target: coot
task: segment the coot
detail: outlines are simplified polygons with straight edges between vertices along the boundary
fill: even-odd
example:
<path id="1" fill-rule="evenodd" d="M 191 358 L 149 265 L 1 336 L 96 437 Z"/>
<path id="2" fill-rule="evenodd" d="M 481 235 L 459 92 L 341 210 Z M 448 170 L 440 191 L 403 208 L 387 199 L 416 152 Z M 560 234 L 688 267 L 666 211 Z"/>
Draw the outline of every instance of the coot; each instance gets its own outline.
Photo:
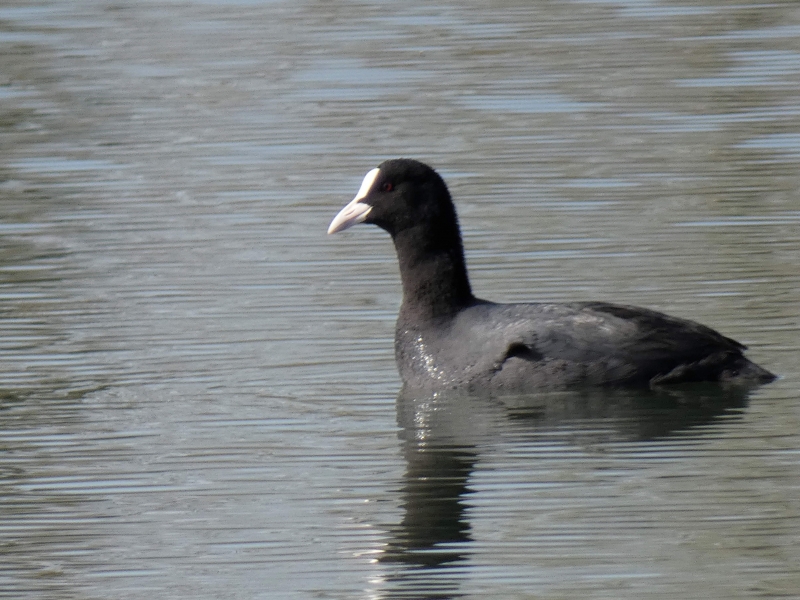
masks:
<path id="1" fill-rule="evenodd" d="M 765 383 L 776 377 L 743 356 L 744 345 L 698 323 L 638 307 L 595 302 L 501 304 L 475 298 L 471 291 L 455 207 L 443 179 L 430 167 L 412 159 L 393 159 L 368 172 L 354 199 L 335 216 L 328 230 L 329 235 L 363 222 L 377 225 L 389 233 L 395 245 L 402 280 L 403 298 L 396 326 L 395 353 L 399 372 L 406 386 L 416 389 L 459 387 L 475 390 L 506 390 L 516 392 L 550 388 L 635 385 L 650 386 L 699 381 Z"/>

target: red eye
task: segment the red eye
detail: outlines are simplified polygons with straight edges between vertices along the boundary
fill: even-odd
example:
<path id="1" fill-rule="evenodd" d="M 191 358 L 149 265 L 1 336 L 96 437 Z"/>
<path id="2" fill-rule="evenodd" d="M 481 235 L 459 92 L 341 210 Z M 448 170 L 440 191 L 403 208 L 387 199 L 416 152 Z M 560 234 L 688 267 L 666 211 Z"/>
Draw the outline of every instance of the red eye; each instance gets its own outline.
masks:
<path id="1" fill-rule="evenodd" d="M 386 192 L 390 192 L 393 188 L 393 184 L 392 183 L 387 181 L 383 183 L 381 187 L 382 191 Z"/>

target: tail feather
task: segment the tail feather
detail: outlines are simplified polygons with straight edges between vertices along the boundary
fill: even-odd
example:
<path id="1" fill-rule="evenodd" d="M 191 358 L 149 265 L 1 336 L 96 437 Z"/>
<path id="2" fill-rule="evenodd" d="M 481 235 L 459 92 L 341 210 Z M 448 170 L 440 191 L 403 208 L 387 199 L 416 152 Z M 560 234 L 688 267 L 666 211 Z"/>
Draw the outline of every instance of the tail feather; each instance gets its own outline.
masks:
<path id="1" fill-rule="evenodd" d="M 738 352 L 725 351 L 712 354 L 696 362 L 682 364 L 677 366 L 667 373 L 657 375 L 651 379 L 650 384 L 656 386 L 677 383 L 711 381 L 745 384 L 763 384 L 768 383 L 776 379 L 776 375 L 754 363 Z"/>
<path id="2" fill-rule="evenodd" d="M 771 372 L 756 364 L 743 356 L 739 356 L 738 360 L 721 374 L 720 381 L 737 381 L 750 382 L 762 384 L 768 383 L 775 380 L 777 376 Z"/>

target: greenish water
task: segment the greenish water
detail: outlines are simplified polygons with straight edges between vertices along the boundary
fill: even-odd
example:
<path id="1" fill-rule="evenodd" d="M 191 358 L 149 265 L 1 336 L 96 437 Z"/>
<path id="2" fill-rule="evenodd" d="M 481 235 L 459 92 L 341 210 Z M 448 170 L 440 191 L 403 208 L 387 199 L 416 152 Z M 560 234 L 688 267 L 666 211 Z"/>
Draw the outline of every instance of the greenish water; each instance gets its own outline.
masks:
<path id="1" fill-rule="evenodd" d="M 548 2 L 430 3 L 241 1 L 123 2 L 4 2 L 0 10 L 0 596 L 12 598 L 784 598 L 800 590 L 800 402 L 800 199 L 800 15 L 794 2 Z M 324 230 L 370 168 L 395 155 L 428 161 L 446 177 L 457 202 L 475 292 L 500 301 L 597 299 L 647 306 L 705 323 L 750 345 L 750 356 L 782 378 L 750 394 L 652 397 L 627 394 L 537 396 L 489 401 L 473 398 L 412 398 L 401 394 L 391 346 L 400 289 L 393 247 L 384 233 L 366 226 L 329 239 Z"/>

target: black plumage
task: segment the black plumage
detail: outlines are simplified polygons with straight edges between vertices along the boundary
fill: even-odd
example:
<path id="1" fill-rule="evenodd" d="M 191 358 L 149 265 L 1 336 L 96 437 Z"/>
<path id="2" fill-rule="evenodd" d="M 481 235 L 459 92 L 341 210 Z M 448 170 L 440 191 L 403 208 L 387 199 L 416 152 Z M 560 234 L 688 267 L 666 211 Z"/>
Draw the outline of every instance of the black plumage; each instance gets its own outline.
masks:
<path id="1" fill-rule="evenodd" d="M 470 288 L 456 211 L 444 180 L 428 165 L 409 159 L 388 160 L 368 173 L 357 196 L 333 219 L 328 233 L 335 233 L 360 222 L 376 224 L 391 235 L 397 252 L 403 288 L 403 300 L 396 327 L 395 350 L 400 375 L 408 386 L 426 389 L 445 387 L 518 391 L 581 386 L 659 385 L 700 381 L 759 383 L 771 381 L 775 376 L 743 356 L 743 345 L 701 324 L 642 308 L 597 302 L 500 304 L 475 298 Z"/>

